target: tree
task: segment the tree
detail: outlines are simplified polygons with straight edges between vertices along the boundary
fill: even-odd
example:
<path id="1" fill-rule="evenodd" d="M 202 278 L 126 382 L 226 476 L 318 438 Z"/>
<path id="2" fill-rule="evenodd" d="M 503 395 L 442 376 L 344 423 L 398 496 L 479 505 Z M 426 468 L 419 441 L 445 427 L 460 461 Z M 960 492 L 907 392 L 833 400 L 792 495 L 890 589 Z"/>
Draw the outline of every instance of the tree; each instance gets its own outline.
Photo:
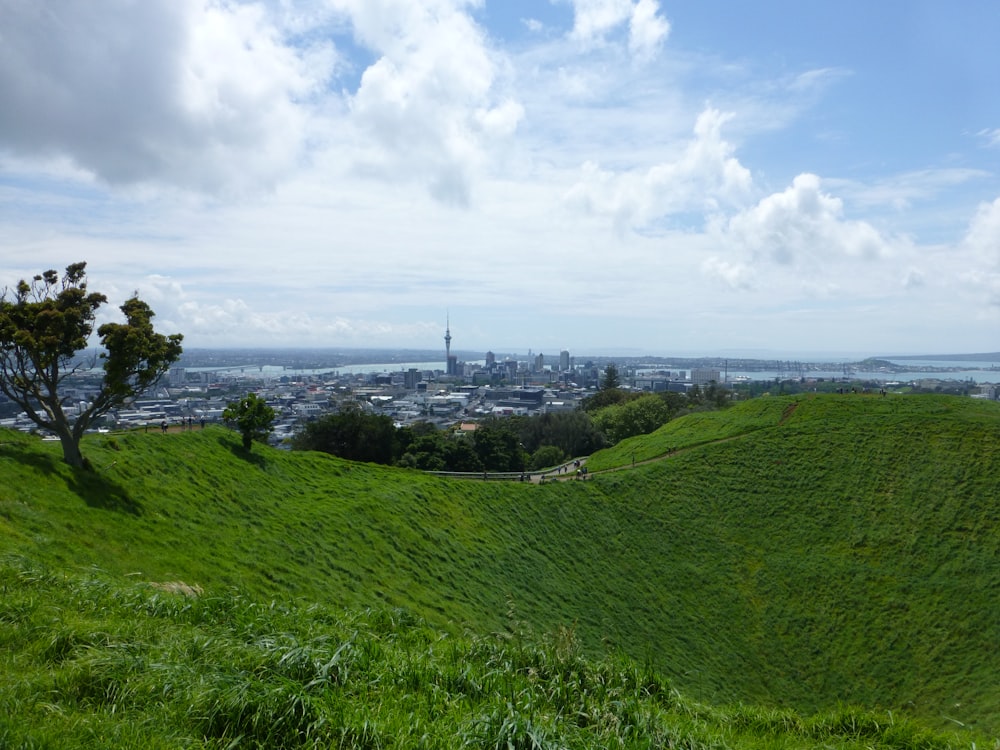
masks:
<path id="1" fill-rule="evenodd" d="M 424 432 L 411 441 L 405 452 L 398 461 L 399 465 L 427 471 L 443 471 L 449 469 L 445 456 L 447 449 L 447 438 L 436 429 L 434 432 Z"/>
<path id="2" fill-rule="evenodd" d="M 182 353 L 181 334 L 164 335 L 155 333 L 151 321 L 155 313 L 135 295 L 120 307 L 126 323 L 108 323 L 97 328 L 104 374 L 97 392 L 89 403 L 77 409 L 67 408 L 65 390 L 66 380 L 96 365 L 96 358 L 88 363 L 80 355 L 93 335 L 96 312 L 107 300 L 104 294 L 88 292 L 85 261 L 68 265 L 62 278 L 52 269 L 34 277 L 30 283 L 21 279 L 13 293 L 5 289 L 0 297 L 0 391 L 21 408 L 36 425 L 55 434 L 61 442 L 64 460 L 75 468 L 85 466 L 79 440 L 94 421 L 155 385 Z"/>
<path id="3" fill-rule="evenodd" d="M 484 467 L 478 455 L 469 441 L 461 437 L 453 437 L 443 441 L 444 450 L 443 454 L 446 470 L 457 472 L 480 472 Z"/>
<path id="4" fill-rule="evenodd" d="M 704 398 L 706 402 L 713 405 L 718 408 L 723 408 L 729 405 L 731 400 L 731 392 L 724 387 L 719 385 L 714 381 L 709 383 L 704 392 Z"/>
<path id="5" fill-rule="evenodd" d="M 608 363 L 605 369 L 600 385 L 600 390 L 611 390 L 620 388 L 620 378 L 617 367 L 614 363 Z"/>
<path id="6" fill-rule="evenodd" d="M 601 389 L 582 400 L 580 407 L 583 411 L 591 413 L 609 406 L 620 405 L 639 397 L 640 393 L 623 391 L 619 388 Z"/>
<path id="7" fill-rule="evenodd" d="M 526 458 L 513 422 L 509 420 L 495 417 L 487 417 L 479 422 L 473 436 L 473 446 L 484 470 L 505 472 L 524 471 Z"/>
<path id="8" fill-rule="evenodd" d="M 511 418 L 517 427 L 520 440 L 527 452 L 532 454 L 543 446 L 557 446 L 566 456 L 576 456 L 589 455 L 604 446 L 604 437 L 593 423 L 589 414 L 582 410 L 577 409 L 572 411 L 548 413 L 531 417 Z"/>
<path id="9" fill-rule="evenodd" d="M 625 403 L 604 408 L 594 415 L 594 421 L 604 432 L 610 442 L 615 443 L 632 436 L 650 433 L 672 419 L 672 413 L 666 402 L 657 395 L 647 394 Z"/>
<path id="10" fill-rule="evenodd" d="M 223 420 L 228 424 L 236 428 L 242 434 L 242 443 L 245 450 L 251 450 L 253 441 L 266 441 L 268 436 L 273 430 L 273 424 L 275 417 L 275 412 L 264 400 L 254 393 L 248 393 L 243 399 L 229 403 L 223 413 Z"/>
<path id="11" fill-rule="evenodd" d="M 358 408 L 348 408 L 340 413 L 326 415 L 306 424 L 302 431 L 293 439 L 292 444 L 296 450 L 317 450 L 351 460 L 391 465 L 399 455 L 399 439 L 392 419 L 385 415 L 367 415 Z"/>
<path id="12" fill-rule="evenodd" d="M 544 469 L 554 466 L 561 463 L 565 460 L 566 456 L 562 449 L 554 445 L 543 445 L 536 450 L 531 456 L 529 460 L 528 467 L 532 471 Z"/>

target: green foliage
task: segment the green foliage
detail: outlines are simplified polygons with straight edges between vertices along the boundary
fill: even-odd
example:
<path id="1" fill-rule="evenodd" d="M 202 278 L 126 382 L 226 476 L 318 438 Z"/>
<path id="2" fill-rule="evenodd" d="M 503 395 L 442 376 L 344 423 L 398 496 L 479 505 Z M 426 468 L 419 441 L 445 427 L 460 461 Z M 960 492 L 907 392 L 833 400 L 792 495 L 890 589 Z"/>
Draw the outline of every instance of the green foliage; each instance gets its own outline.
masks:
<path id="1" fill-rule="evenodd" d="M 646 393 L 626 393 L 619 391 L 601 391 L 585 401 L 584 408 L 590 411 L 595 425 L 603 434 L 608 444 L 612 445 L 628 438 L 650 433 L 680 415 L 692 411 L 710 410 L 729 406 L 729 392 L 712 383 L 703 391 L 696 385 L 688 395 L 669 391 L 654 394 Z"/>
<path id="2" fill-rule="evenodd" d="M 619 405 L 605 407 L 594 414 L 594 423 L 604 434 L 611 445 L 632 436 L 646 434 L 653 431 L 672 419 L 674 415 L 665 401 L 657 395 L 648 394 Z"/>
<path id="3" fill-rule="evenodd" d="M 82 412 L 72 416 L 63 409 L 66 379 L 76 374 L 82 365 L 75 358 L 88 345 L 97 311 L 106 301 L 104 294 L 87 292 L 86 263 L 78 262 L 68 266 L 61 280 L 54 269 L 35 276 L 31 283 L 21 279 L 11 299 L 6 292 L 0 297 L 0 391 L 19 406 L 37 426 L 59 436 L 65 461 L 75 467 L 84 466 L 84 460 L 79 446 L 82 435 L 95 420 L 153 386 L 180 356 L 182 336 L 177 334 L 166 336 L 154 332 L 151 321 L 154 314 L 147 304 L 133 296 L 120 307 L 126 318 L 125 324 L 106 323 L 97 330 L 101 341 L 104 375 L 100 390 Z"/>
<path id="4" fill-rule="evenodd" d="M 614 363 L 609 363 L 606 367 L 600 383 L 600 390 L 604 391 L 609 390 L 615 390 L 620 388 L 621 382 L 617 367 Z"/>
<path id="5" fill-rule="evenodd" d="M 526 458 L 515 423 L 508 419 L 495 417 L 487 417 L 479 422 L 473 436 L 473 448 L 485 470 L 504 472 L 519 472 L 525 470 Z"/>
<path id="6" fill-rule="evenodd" d="M 480 429 L 472 434 L 459 434 L 449 431 L 439 431 L 430 423 L 421 423 L 396 429 L 390 417 L 367 414 L 357 408 L 351 408 L 339 414 L 326 416 L 308 423 L 292 441 L 295 450 L 317 450 L 352 460 L 386 464 L 431 471 L 480 472 L 484 470 L 496 472 L 521 471 L 528 462 L 527 457 L 545 446 L 549 448 L 543 455 L 550 457 L 559 456 L 549 466 L 567 456 L 585 456 L 604 446 L 604 437 L 585 412 L 575 411 L 527 417 L 487 418 L 478 425 Z"/>
<path id="7" fill-rule="evenodd" d="M 388 416 L 367 414 L 359 408 L 348 408 L 336 414 L 326 415 L 306 424 L 293 440 L 293 448 L 297 450 L 311 450 L 320 451 L 351 460 L 385 464 L 393 464 L 400 456 L 400 442 L 392 419 Z"/>
<path id="8" fill-rule="evenodd" d="M 405 452 L 397 463 L 401 466 L 429 471 L 472 472 L 488 471 L 493 472 L 522 472 L 527 459 L 518 434 L 518 421 L 507 418 L 488 417 L 477 424 L 477 428 L 472 434 L 457 434 L 449 431 L 421 430 L 422 434 L 416 437 L 402 429 Z"/>
<path id="9" fill-rule="evenodd" d="M 410 433 L 410 428 L 404 428 L 399 431 L 407 448 L 397 464 L 401 466 L 429 471 L 480 472 L 485 468 L 474 448 L 474 438 L 464 435 L 458 435 L 451 432 L 423 428 Z"/>
<path id="10" fill-rule="evenodd" d="M 604 447 L 604 436 L 594 424 L 589 414 L 581 409 L 572 411 L 548 413 L 531 417 L 514 418 L 520 440 L 526 451 L 533 454 L 544 446 L 558 447 L 565 456 L 573 457 L 586 456 Z"/>
<path id="11" fill-rule="evenodd" d="M 156 334 L 151 321 L 155 314 L 147 304 L 136 297 L 131 297 L 120 308 L 126 319 L 126 323 L 105 323 L 98 330 L 104 350 L 101 354 L 104 364 L 105 376 L 104 401 L 110 405 L 121 405 L 125 400 L 150 389 L 180 356 L 182 336 L 178 334 L 166 336 Z"/>
<path id="12" fill-rule="evenodd" d="M 450 461 L 452 457 L 450 453 L 454 442 L 450 436 L 436 430 L 416 436 L 411 436 L 405 440 L 405 451 L 397 463 L 402 467 L 419 469 L 425 471 L 441 471 L 448 470 Z M 475 471 L 481 470 L 481 466 L 478 462 L 478 457 L 475 457 L 476 463 Z M 464 447 L 463 452 L 471 451 L 471 447 L 463 443 Z"/>
<path id="13" fill-rule="evenodd" d="M 264 400 L 254 393 L 249 393 L 244 397 L 237 401 L 230 402 L 223 413 L 223 421 L 236 429 L 241 435 L 243 448 L 249 451 L 254 441 L 265 442 L 273 430 L 273 424 L 276 416 L 274 410 Z"/>
<path id="14" fill-rule="evenodd" d="M 485 469 L 494 471 L 501 470 L 499 462 L 494 466 L 484 465 L 483 459 L 476 449 L 477 443 L 456 436 L 448 439 L 443 445 L 443 450 L 441 456 L 444 465 L 449 471 L 464 472 L 477 472 Z M 504 460 L 501 454 L 499 461 Z"/>
<path id="15" fill-rule="evenodd" d="M 533 471 L 548 468 L 559 464 L 566 460 L 567 456 L 562 449 L 554 445 L 543 445 L 536 450 L 531 456 L 529 461 L 528 468 Z"/>
<path id="16" fill-rule="evenodd" d="M 205 675 L 197 716 L 236 714 L 241 694 L 256 708 L 229 719 L 196 724 L 193 744 L 224 745 L 237 735 L 278 721 L 282 742 L 307 744 L 321 726 L 343 728 L 343 743 L 415 746 L 435 722 L 460 713 L 466 723 L 424 746 L 543 741 L 567 747 L 667 747 L 699 742 L 716 747 L 991 747 L 1000 732 L 1000 658 L 994 646 L 1000 639 L 1000 513 L 994 495 L 1000 479 L 999 407 L 979 400 L 933 396 L 885 397 L 857 395 L 748 400 L 726 411 L 695 412 L 589 458 L 593 480 L 539 485 L 442 479 L 413 471 L 350 463 L 320 453 L 289 453 L 264 447 L 248 458 L 235 435 L 220 429 L 156 435 L 136 433 L 84 438 L 95 472 L 76 473 L 59 460 L 57 446 L 19 433 L 0 432 L 0 548 L 74 577 L 98 564 L 112 584 L 182 582 L 205 593 L 195 601 L 160 595 L 139 609 L 167 613 L 170 600 L 198 616 L 185 647 L 206 657 L 172 670 L 171 659 L 141 638 L 142 618 L 75 620 L 88 610 L 38 587 L 15 595 L 15 584 L 0 579 L 0 718 L 0 737 L 13 746 L 36 744 L 98 746 L 108 736 L 121 746 L 175 746 L 187 743 L 149 737 L 164 726 L 189 737 L 185 682 Z M 373 703 L 347 693 L 363 713 L 325 713 L 341 687 L 322 698 L 304 688 L 323 673 L 306 669 L 316 644 L 301 636 L 280 671 L 267 671 L 246 651 L 213 650 L 202 641 L 226 643 L 230 637 L 194 602 L 210 602 L 226 613 L 245 650 L 301 629 L 281 624 L 255 630 L 240 602 L 251 602 L 262 622 L 286 602 L 332 602 L 355 611 L 403 608 L 448 636 L 426 635 L 393 678 L 364 683 Z M 527 687 L 572 694 L 577 683 L 526 648 L 524 660 L 510 651 L 490 657 L 482 673 L 456 666 L 445 682 L 419 682 L 417 660 L 443 654 L 456 633 L 511 633 L 510 603 L 524 628 L 550 634 L 571 626 L 583 662 L 622 652 L 647 664 L 654 681 L 703 702 L 757 707 L 699 710 L 692 702 L 668 725 L 657 724 L 658 704 L 550 704 Z M 314 659 L 323 667 L 347 638 L 327 628 L 338 617 L 319 608 L 301 627 L 335 644 Z M 461 683 L 503 698 L 477 704 L 463 691 L 459 709 L 437 701 Z M 576 734 L 604 714 L 623 733 L 592 738 Z M 72 711 L 51 682 L 64 664 L 72 666 Z M 364 654 L 406 636 L 386 623 Z M 935 729 L 966 726 L 956 739 L 913 728 L 907 716 Z M 412 703 L 382 688 L 420 684 Z M 597 671 L 577 692 L 594 696 L 603 673 Z M 389 718 L 398 703 L 420 726 Z M 80 599 L 104 611 L 108 602 L 90 591 Z M 104 660 L 80 663 L 74 646 Z M 169 708 L 160 709 L 133 696 L 149 694 Z M 281 695 L 273 702 L 256 692 L 260 685 Z M 650 463 L 631 469 L 631 452 Z M 529 682 L 505 683 L 508 670 Z M 119 667 L 129 679 L 108 678 Z M 245 593 L 231 602 L 233 585 Z"/>
<path id="17" fill-rule="evenodd" d="M 691 389 L 686 396 L 689 405 L 695 408 L 702 406 L 718 408 L 726 407 L 729 403 L 731 398 L 732 392 L 724 387 L 719 385 L 713 381 L 702 387 L 696 384 Z"/>
<path id="18" fill-rule="evenodd" d="M 601 409 L 609 406 L 620 405 L 626 403 L 632 399 L 639 398 L 642 394 L 638 392 L 621 390 L 617 388 L 602 389 L 590 396 L 584 398 L 580 406 L 582 410 L 591 414 Z"/>

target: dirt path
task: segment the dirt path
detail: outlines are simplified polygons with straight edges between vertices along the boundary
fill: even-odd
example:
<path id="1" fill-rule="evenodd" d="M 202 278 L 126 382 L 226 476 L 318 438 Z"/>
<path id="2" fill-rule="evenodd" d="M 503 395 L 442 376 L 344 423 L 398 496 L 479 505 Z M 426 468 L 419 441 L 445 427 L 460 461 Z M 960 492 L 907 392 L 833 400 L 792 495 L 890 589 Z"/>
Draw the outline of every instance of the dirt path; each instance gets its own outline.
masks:
<path id="1" fill-rule="evenodd" d="M 681 448 L 675 449 L 663 454 L 629 464 L 609 468 L 589 473 L 589 476 L 594 476 L 631 469 L 641 466 L 660 462 L 681 454 L 708 446 L 721 444 L 744 438 L 757 430 L 753 430 L 744 433 Z M 782 421 L 787 418 L 783 416 Z"/>

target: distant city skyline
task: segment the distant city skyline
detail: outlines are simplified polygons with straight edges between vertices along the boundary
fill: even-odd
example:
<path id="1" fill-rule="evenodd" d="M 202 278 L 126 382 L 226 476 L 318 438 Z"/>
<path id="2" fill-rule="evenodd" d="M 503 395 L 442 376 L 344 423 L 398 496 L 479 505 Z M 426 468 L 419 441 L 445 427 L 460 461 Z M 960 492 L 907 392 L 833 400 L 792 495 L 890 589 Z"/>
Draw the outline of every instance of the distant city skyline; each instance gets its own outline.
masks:
<path id="1" fill-rule="evenodd" d="M 448 320 L 452 350 L 673 354 L 680 356 L 850 357 L 988 352 L 1000 348 L 1000 50 L 1000 14 L 988 0 L 943 5 L 929 0 L 703 3 L 656 0 L 309 0 L 92 1 L 85 3 L 0 3 L 0 247 L 0 289 L 47 269 L 86 260 L 91 288 L 110 297 L 102 323 L 135 291 L 154 308 L 158 330 L 184 333 L 186 346 L 441 348 L 441 320 Z"/>
<path id="2" fill-rule="evenodd" d="M 855 378 L 887 381 L 923 379 L 985 383 L 1000 383 L 1000 352 L 936 357 L 887 357 L 894 365 L 884 370 L 880 362 L 863 362 L 861 358 L 731 357 L 724 356 L 688 357 L 673 355 L 612 356 L 606 353 L 588 353 L 578 358 L 570 356 L 572 370 L 579 372 L 594 369 L 598 378 L 606 363 L 615 362 L 625 372 L 637 367 L 652 371 L 666 370 L 689 375 L 698 370 L 716 371 L 727 383 L 731 377 L 761 380 L 811 378 L 837 378 L 849 374 Z M 406 373 L 412 369 L 445 373 L 445 363 L 439 352 L 418 350 L 326 349 L 197 349 L 186 351 L 177 370 L 190 368 L 194 371 L 237 371 L 251 377 L 259 372 L 273 378 L 289 373 L 306 372 Z M 450 375 L 473 377 L 480 369 L 491 370 L 493 364 L 510 373 L 538 372 L 545 368 L 556 374 L 567 371 L 560 366 L 545 364 L 544 353 L 488 352 L 455 353 L 457 370 Z"/>

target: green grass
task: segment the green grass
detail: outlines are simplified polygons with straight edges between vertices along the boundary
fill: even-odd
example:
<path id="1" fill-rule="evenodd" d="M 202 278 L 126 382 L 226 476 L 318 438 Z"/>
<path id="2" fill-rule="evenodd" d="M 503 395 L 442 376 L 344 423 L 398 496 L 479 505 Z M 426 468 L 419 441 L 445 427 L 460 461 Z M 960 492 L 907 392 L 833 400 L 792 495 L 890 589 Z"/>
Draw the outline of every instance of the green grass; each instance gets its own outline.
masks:
<path id="1" fill-rule="evenodd" d="M 756 430 L 778 425 L 795 404 L 786 399 L 774 398 L 758 398 L 742 403 L 738 408 L 725 411 L 713 411 L 697 412 L 672 421 L 653 433 L 627 439 L 608 449 L 600 451 L 588 459 L 588 466 L 591 471 L 601 471 L 609 469 L 630 466 L 633 458 L 638 462 L 654 459 L 675 451 L 746 435 Z"/>
<path id="2" fill-rule="evenodd" d="M 0 548 L 76 580 L 96 567 L 110 587 L 181 581 L 205 592 L 182 606 L 195 609 L 238 592 L 251 608 L 273 600 L 298 612 L 317 606 L 335 612 L 398 611 L 448 640 L 511 630 L 512 621 L 542 635 L 572 630 L 579 657 L 597 668 L 608 655 L 627 654 L 691 700 L 715 706 L 743 703 L 754 708 L 726 710 L 697 741 L 752 747 L 813 747 L 804 728 L 764 744 L 733 744 L 725 722 L 812 727 L 850 704 L 866 707 L 861 724 L 913 717 L 936 730 L 962 725 L 969 738 L 1000 735 L 1000 563 L 997 492 L 1000 481 L 1000 409 L 994 404 L 960 398 L 835 396 L 758 398 L 721 413 L 694 414 L 590 459 L 590 468 L 624 466 L 673 451 L 666 459 L 590 479 L 539 486 L 440 479 L 413 472 L 349 463 L 318 454 L 294 454 L 257 447 L 247 456 L 232 433 L 218 430 L 92 437 L 83 449 L 97 470 L 78 474 L 61 463 L 58 445 L 13 433 L 0 433 Z M 2 615 L 0 637 L 8 637 L 8 616 Z M 567 730 L 548 724 L 551 738 Z"/>
<path id="3" fill-rule="evenodd" d="M 843 708 L 806 718 L 791 711 L 740 706 L 709 707 L 685 699 L 657 672 L 620 655 L 585 659 L 570 629 L 537 638 L 512 622 L 502 631 L 475 637 L 457 636 L 434 629 L 403 611 L 380 608 L 348 612 L 326 605 L 299 606 L 256 600 L 235 591 L 189 598 L 146 585 L 116 583 L 101 575 L 72 577 L 57 575 L 10 558 L 0 561 L 0 583 L 3 593 L 0 665 L 10 678 L 0 682 L 0 747 L 146 748 L 530 748 L 685 748 L 689 750 L 811 748 L 937 750 L 974 746 L 969 733 L 933 732 L 892 713 Z"/>

